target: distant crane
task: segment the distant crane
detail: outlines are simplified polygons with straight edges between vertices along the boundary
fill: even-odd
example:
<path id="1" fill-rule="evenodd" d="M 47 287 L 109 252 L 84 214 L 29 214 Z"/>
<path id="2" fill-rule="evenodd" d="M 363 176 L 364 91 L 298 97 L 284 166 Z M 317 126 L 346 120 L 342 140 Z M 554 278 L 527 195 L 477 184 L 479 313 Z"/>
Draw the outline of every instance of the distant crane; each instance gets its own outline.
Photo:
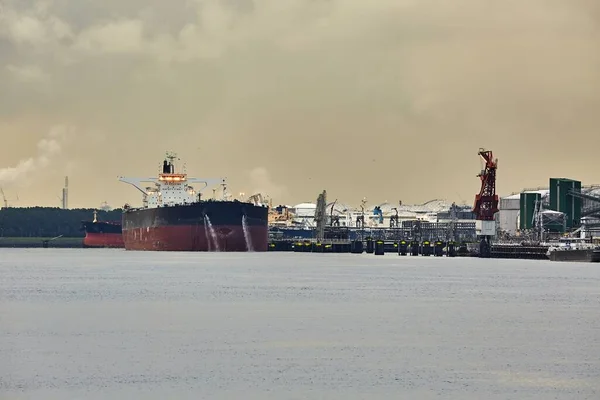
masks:
<path id="1" fill-rule="evenodd" d="M 315 212 L 314 219 L 316 223 L 316 239 L 321 242 L 324 238 L 324 234 L 326 221 L 326 191 L 324 190 L 318 197 Z"/>
<path id="2" fill-rule="evenodd" d="M 2 197 L 3 204 L 3 208 L 9 208 L 9 201 L 5 195 L 5 194 L 2 188 L 0 188 L 0 194 Z M 16 199 L 16 201 L 19 201 L 19 197 L 17 193 Z M 11 201 L 15 201 L 15 200 L 11 200 Z"/>
<path id="3" fill-rule="evenodd" d="M 395 215 L 391 216 L 390 219 L 390 228 L 399 228 L 399 215 L 398 208 L 395 207 L 390 210 L 395 211 Z M 399 203 L 401 206 L 401 201 Z"/>
<path id="4" fill-rule="evenodd" d="M 2 188 L 0 188 L 0 194 L 2 195 L 3 199 L 3 208 L 8 208 L 8 202 L 4 192 Z"/>
<path id="5" fill-rule="evenodd" d="M 476 195 L 474 206 L 472 211 L 476 214 L 476 219 L 480 225 L 480 234 L 481 238 L 480 247 L 480 257 L 488 258 L 491 257 L 491 247 L 490 240 L 495 234 L 495 225 L 494 216 L 498 211 L 498 207 L 499 199 L 496 193 L 496 173 L 498 164 L 498 160 L 493 158 L 493 152 L 480 148 L 478 154 L 484 161 L 484 166 L 481 172 L 477 175 L 481 181 L 480 193 Z"/>
<path id="6" fill-rule="evenodd" d="M 365 228 L 365 212 L 367 201 L 366 197 L 362 199 L 360 207 L 361 209 L 361 214 L 356 217 L 356 227 L 361 229 L 361 230 Z M 362 233 L 361 231 L 361 235 L 362 237 Z"/>
<path id="7" fill-rule="evenodd" d="M 451 241 L 453 242 L 457 240 L 457 226 L 458 220 L 457 211 L 457 207 L 456 203 L 453 202 L 451 206 L 450 213 L 450 223 L 446 232 L 446 239 L 447 241 Z"/>
<path id="8" fill-rule="evenodd" d="M 339 215 L 334 215 L 334 209 L 336 204 L 338 200 L 336 199 L 335 201 L 329 204 L 327 204 L 327 207 L 331 206 L 330 209 L 330 225 L 333 226 L 339 227 L 340 226 L 340 222 L 339 219 L 340 219 Z"/>

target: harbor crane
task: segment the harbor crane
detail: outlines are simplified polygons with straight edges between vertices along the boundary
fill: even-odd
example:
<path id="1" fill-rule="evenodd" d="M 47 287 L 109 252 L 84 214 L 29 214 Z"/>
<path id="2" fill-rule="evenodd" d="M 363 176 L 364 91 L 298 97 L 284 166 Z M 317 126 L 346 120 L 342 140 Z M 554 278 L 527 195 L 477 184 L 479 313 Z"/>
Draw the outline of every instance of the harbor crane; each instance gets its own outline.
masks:
<path id="1" fill-rule="evenodd" d="M 9 201 L 13 202 L 15 201 L 14 199 L 12 200 L 7 199 L 3 189 L 1 187 L 0 189 L 0 195 L 2 198 L 2 207 L 0 207 L 1 208 L 9 208 L 10 206 Z M 16 197 L 16 201 L 19 201 L 19 197 L 17 193 Z"/>
<path id="2" fill-rule="evenodd" d="M 316 239 L 321 242 L 324 238 L 325 227 L 326 221 L 326 191 L 324 190 L 318 197 L 315 212 L 314 220 L 316 224 Z"/>
<path id="3" fill-rule="evenodd" d="M 478 234 L 481 238 L 480 247 L 480 257 L 487 258 L 491 257 L 491 246 L 490 242 L 492 237 L 495 236 L 495 223 L 494 216 L 498 211 L 498 207 L 499 199 L 496 193 L 496 173 L 498 165 L 498 160 L 493 157 L 494 152 L 480 148 L 478 154 L 484 162 L 484 167 L 478 175 L 481 181 L 480 193 L 476 195 L 474 206 L 472 212 L 476 214 L 476 218 L 478 226 Z"/>
<path id="4" fill-rule="evenodd" d="M 8 208 L 8 202 L 4 192 L 2 188 L 0 188 L 0 194 L 2 195 L 3 199 L 3 208 Z"/>
<path id="5" fill-rule="evenodd" d="M 338 200 L 336 199 L 334 202 L 327 204 L 327 207 L 330 207 L 330 226 L 340 227 L 340 219 L 339 215 L 334 215 L 335 207 L 336 204 Z"/>

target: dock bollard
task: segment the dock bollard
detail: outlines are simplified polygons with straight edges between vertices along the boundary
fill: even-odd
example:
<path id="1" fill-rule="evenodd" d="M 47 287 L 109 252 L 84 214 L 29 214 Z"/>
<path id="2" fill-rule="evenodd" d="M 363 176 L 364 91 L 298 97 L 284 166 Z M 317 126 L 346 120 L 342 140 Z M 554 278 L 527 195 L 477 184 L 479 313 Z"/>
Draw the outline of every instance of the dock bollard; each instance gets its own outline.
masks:
<path id="1" fill-rule="evenodd" d="M 398 245 L 398 254 L 402 256 L 406 256 L 408 252 L 408 244 L 405 240 L 401 240 Z"/>
<path id="2" fill-rule="evenodd" d="M 437 241 L 435 242 L 434 251 L 434 256 L 437 257 L 441 257 L 443 256 L 443 252 L 444 244 L 442 241 Z"/>
<path id="3" fill-rule="evenodd" d="M 350 252 L 353 254 L 362 254 L 364 251 L 364 245 L 362 241 L 363 240 L 354 240 L 356 241 L 352 241 L 350 247 Z"/>
<path id="4" fill-rule="evenodd" d="M 432 249 L 431 244 L 429 241 L 425 241 L 422 243 L 421 250 L 421 254 L 424 256 L 430 256 L 432 253 Z"/>
<path id="5" fill-rule="evenodd" d="M 304 241 L 303 244 L 303 252 L 312 252 L 312 249 L 313 245 L 311 241 Z"/>
<path id="6" fill-rule="evenodd" d="M 322 243 L 320 242 L 315 242 L 317 243 L 312 243 L 312 252 L 318 253 L 322 253 L 324 251 L 324 247 Z"/>
<path id="7" fill-rule="evenodd" d="M 385 243 L 383 240 L 378 240 L 375 243 L 374 255 L 384 255 L 385 251 L 384 249 Z"/>
<path id="8" fill-rule="evenodd" d="M 419 244 L 417 241 L 413 241 L 412 243 L 411 241 L 411 249 L 410 247 L 411 256 L 418 256 L 419 254 Z"/>
<path id="9" fill-rule="evenodd" d="M 453 242 L 449 242 L 447 245 L 447 254 L 446 252 L 447 257 L 456 257 L 456 252 L 455 243 Z"/>
<path id="10" fill-rule="evenodd" d="M 374 251 L 374 246 L 373 239 L 369 237 L 367 238 L 366 239 L 366 251 L 368 254 L 372 254 Z"/>

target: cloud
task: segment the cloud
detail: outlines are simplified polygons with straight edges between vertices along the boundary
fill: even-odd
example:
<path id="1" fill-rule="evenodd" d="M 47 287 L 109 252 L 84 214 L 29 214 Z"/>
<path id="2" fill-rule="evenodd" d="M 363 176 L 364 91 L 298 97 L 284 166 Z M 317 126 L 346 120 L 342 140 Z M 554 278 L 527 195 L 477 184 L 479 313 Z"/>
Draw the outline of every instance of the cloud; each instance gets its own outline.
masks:
<path id="1" fill-rule="evenodd" d="M 63 21 L 59 18 L 48 13 L 48 5 L 40 2 L 34 7 L 25 11 L 19 11 L 11 6 L 14 2 L 9 2 L 0 15 L 0 21 L 2 24 L 0 30 L 0 36 L 4 36 L 19 46 L 23 45 L 28 46 L 41 46 L 50 44 L 54 41 L 64 39 L 73 36 L 70 27 Z"/>
<path id="2" fill-rule="evenodd" d="M 17 66 L 9 64 L 6 68 L 14 77 L 18 81 L 26 83 L 36 83 L 45 82 L 49 80 L 49 75 L 40 68 L 38 66 L 32 65 Z"/>
<path id="3" fill-rule="evenodd" d="M 22 183 L 31 179 L 32 175 L 39 170 L 49 167 L 54 159 L 61 153 L 64 144 L 73 133 L 72 128 L 61 126 L 54 126 L 37 144 L 37 155 L 20 160 L 15 167 L 6 167 L 0 169 L 0 186 L 4 185 L 8 185 L 16 183 Z"/>
<path id="4" fill-rule="evenodd" d="M 115 54 L 133 54 L 142 50 L 143 42 L 143 26 L 140 20 L 120 20 L 102 25 L 92 27 L 84 31 L 79 35 L 75 44 L 76 49 L 88 53 Z"/>
<path id="5" fill-rule="evenodd" d="M 285 196 L 289 195 L 287 186 L 274 183 L 270 174 L 265 167 L 254 167 L 249 173 L 249 183 L 252 189 L 252 193 L 249 195 L 260 193 L 264 196 L 267 196 L 273 199 L 285 198 Z"/>
<path id="6" fill-rule="evenodd" d="M 80 138 L 65 153 L 69 161 L 78 160 L 80 178 L 93 177 L 93 182 L 80 184 L 81 204 L 98 203 L 98 197 L 123 204 L 130 194 L 113 179 L 117 175 L 149 173 L 166 148 L 187 154 L 188 170 L 227 177 L 232 191 L 245 190 L 250 166 L 261 165 L 275 182 L 291 182 L 278 202 L 292 202 L 315 197 L 324 189 L 345 203 L 358 203 L 362 197 L 421 202 L 432 198 L 461 196 L 468 199 L 478 191 L 478 147 L 491 147 L 500 159 L 498 190 L 507 192 L 545 184 L 550 175 L 568 175 L 591 183 L 597 179 L 589 166 L 597 157 L 600 96 L 600 11 L 597 1 L 391 0 L 175 0 L 168 2 L 157 0 L 54 1 L 6 0 L 0 24 L 0 126 L 11 126 L 0 134 L 14 142 L 10 150 L 0 148 L 0 159 L 15 165 L 39 138 L 39 130 L 24 129 L 31 119 L 48 128 L 57 120 L 105 135 L 103 141 L 92 144 Z"/>
<path id="7" fill-rule="evenodd" d="M 47 30 L 41 20 L 28 16 L 15 17 L 8 26 L 8 30 L 13 40 L 19 44 L 34 44 L 43 43 L 47 37 Z"/>

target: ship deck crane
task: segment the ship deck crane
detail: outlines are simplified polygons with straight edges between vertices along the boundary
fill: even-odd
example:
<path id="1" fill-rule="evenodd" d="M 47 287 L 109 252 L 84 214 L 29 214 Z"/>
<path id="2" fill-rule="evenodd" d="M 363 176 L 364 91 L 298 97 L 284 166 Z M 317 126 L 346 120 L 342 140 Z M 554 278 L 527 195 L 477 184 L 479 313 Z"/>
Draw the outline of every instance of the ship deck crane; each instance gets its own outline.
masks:
<path id="1" fill-rule="evenodd" d="M 476 195 L 474 206 L 472 211 L 476 214 L 476 219 L 480 225 L 479 234 L 481 238 L 480 247 L 480 257 L 490 258 L 491 254 L 491 247 L 490 240 L 495 234 L 495 222 L 494 217 L 498 210 L 499 199 L 496 193 L 496 175 L 498 164 L 498 160 L 494 158 L 492 151 L 480 148 L 478 154 L 484 162 L 484 167 L 478 175 L 481 181 L 480 193 Z"/>

